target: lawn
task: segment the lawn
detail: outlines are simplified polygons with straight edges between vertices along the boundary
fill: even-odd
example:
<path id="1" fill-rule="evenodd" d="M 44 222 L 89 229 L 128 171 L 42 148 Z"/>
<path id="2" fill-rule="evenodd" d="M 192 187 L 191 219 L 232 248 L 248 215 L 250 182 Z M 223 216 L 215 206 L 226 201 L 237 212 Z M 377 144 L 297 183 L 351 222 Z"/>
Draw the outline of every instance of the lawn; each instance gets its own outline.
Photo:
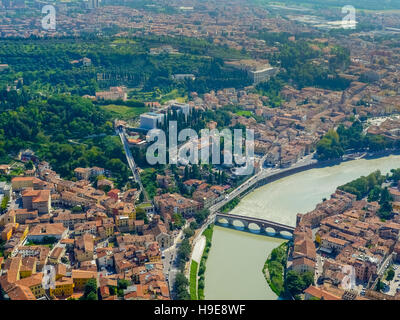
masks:
<path id="1" fill-rule="evenodd" d="M 213 226 L 210 226 L 204 230 L 203 235 L 207 238 L 205 239 L 209 242 L 211 242 L 213 233 Z"/>
<path id="2" fill-rule="evenodd" d="M 102 109 L 111 113 L 111 114 L 117 118 L 124 119 L 131 119 L 136 117 L 143 113 L 147 112 L 149 108 L 145 107 L 131 107 L 122 105 L 118 105 L 110 104 L 111 105 L 101 106 Z"/>
<path id="3" fill-rule="evenodd" d="M 248 117 L 252 117 L 253 115 L 254 114 L 250 111 L 244 110 L 239 110 L 241 111 L 237 111 L 236 114 L 240 116 Z"/>
<path id="4" fill-rule="evenodd" d="M 51 250 L 54 246 L 54 244 L 49 243 L 45 243 L 35 242 L 27 241 L 25 244 L 25 246 L 45 246 L 50 248 Z"/>
<path id="5" fill-rule="evenodd" d="M 158 101 L 161 93 L 159 91 L 145 92 L 139 90 L 135 90 L 135 89 L 129 92 L 129 98 L 132 99 L 139 101 L 145 102 L 150 101 Z"/>
<path id="6" fill-rule="evenodd" d="M 182 103 L 187 101 L 187 96 L 181 97 L 183 96 L 179 93 L 178 89 L 173 89 L 173 90 L 166 94 L 162 96 L 161 100 L 160 98 L 160 103 L 163 104 L 169 101 L 170 100 L 177 100 L 177 101 Z"/>
<path id="7" fill-rule="evenodd" d="M 190 273 L 190 294 L 191 300 L 197 300 L 197 278 L 198 264 L 196 261 L 192 260 L 191 264 Z"/>
<path id="8" fill-rule="evenodd" d="M 153 206 L 149 203 L 142 203 L 137 206 L 139 208 L 143 208 L 143 209 L 152 207 Z"/>
<path id="9" fill-rule="evenodd" d="M 120 38 L 116 39 L 111 43 L 116 44 L 135 44 L 136 42 L 134 40 L 130 39 L 129 39 Z"/>

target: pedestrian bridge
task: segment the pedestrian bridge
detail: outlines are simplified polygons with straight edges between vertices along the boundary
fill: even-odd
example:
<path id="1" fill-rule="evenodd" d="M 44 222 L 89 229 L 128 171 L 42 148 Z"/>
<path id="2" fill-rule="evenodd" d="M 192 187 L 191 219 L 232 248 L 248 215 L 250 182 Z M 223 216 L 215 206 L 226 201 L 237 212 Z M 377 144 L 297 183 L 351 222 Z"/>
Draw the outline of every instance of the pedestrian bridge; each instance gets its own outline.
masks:
<path id="1" fill-rule="evenodd" d="M 215 216 L 215 223 L 219 225 L 226 226 L 227 224 L 232 227 L 241 227 L 234 224 L 237 220 L 243 225 L 244 229 L 248 231 L 257 230 L 257 228 L 252 228 L 249 226 L 253 225 L 258 226 L 260 234 L 270 235 L 271 233 L 279 236 L 279 235 L 283 236 L 292 235 L 295 229 L 294 227 L 282 224 L 268 220 L 264 219 L 257 218 L 238 215 L 221 213 L 217 212 Z"/>

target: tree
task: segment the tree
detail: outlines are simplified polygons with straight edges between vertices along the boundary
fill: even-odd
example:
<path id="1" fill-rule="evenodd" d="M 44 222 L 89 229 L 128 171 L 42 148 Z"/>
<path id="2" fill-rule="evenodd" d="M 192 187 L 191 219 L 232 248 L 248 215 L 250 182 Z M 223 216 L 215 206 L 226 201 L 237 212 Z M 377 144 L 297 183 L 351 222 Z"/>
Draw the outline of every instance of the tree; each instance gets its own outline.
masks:
<path id="1" fill-rule="evenodd" d="M 198 227 L 198 225 L 196 221 L 192 221 L 190 224 L 190 228 L 194 230 L 196 230 Z"/>
<path id="2" fill-rule="evenodd" d="M 389 281 L 393 280 L 395 275 L 395 270 L 394 272 L 393 268 L 389 268 L 389 269 L 387 273 L 386 280 Z"/>
<path id="3" fill-rule="evenodd" d="M 199 224 L 203 223 L 205 219 L 209 216 L 209 210 L 207 209 L 203 209 L 195 213 L 195 215 L 196 223 Z"/>
<path id="4" fill-rule="evenodd" d="M 109 286 L 109 291 L 111 296 L 115 295 L 117 292 L 117 288 L 114 286 Z"/>
<path id="5" fill-rule="evenodd" d="M 30 161 L 25 164 L 25 168 L 28 170 L 32 170 L 33 168 L 33 164 L 32 160 L 28 160 Z"/>
<path id="6" fill-rule="evenodd" d="M 141 193 L 140 191 L 139 198 L 139 202 L 143 202 L 145 199 L 143 190 Z"/>
<path id="7" fill-rule="evenodd" d="M 129 281 L 125 279 L 119 279 L 117 283 L 117 288 L 119 289 L 123 289 L 121 290 L 128 289 L 126 288 L 130 285 L 130 281 Z"/>
<path id="8" fill-rule="evenodd" d="M 186 228 L 185 230 L 184 228 L 184 233 L 186 238 L 189 238 L 193 236 L 194 234 L 194 230 L 190 228 Z"/>
<path id="9" fill-rule="evenodd" d="M 291 270 L 286 274 L 285 285 L 286 289 L 295 297 L 307 288 L 314 283 L 314 277 L 313 273 L 309 272 L 300 273 L 293 270 Z"/>
<path id="10" fill-rule="evenodd" d="M 381 192 L 381 188 L 379 186 L 375 186 L 370 192 L 368 196 L 368 200 L 369 202 L 378 201 L 380 198 Z"/>
<path id="11" fill-rule="evenodd" d="M 379 203 L 382 204 L 386 202 L 392 201 L 392 196 L 391 196 L 387 187 L 386 187 L 382 190 L 380 198 Z"/>
<path id="12" fill-rule="evenodd" d="M 389 203 L 391 202 L 386 202 L 384 203 L 383 203 L 378 211 L 378 214 L 380 218 L 387 220 L 387 219 L 391 219 L 393 215 L 393 209 L 391 204 Z"/>
<path id="13" fill-rule="evenodd" d="M 400 179 L 400 169 L 393 169 L 391 170 L 392 176 L 391 174 L 390 180 L 394 182 L 396 184 Z"/>
<path id="14" fill-rule="evenodd" d="M 137 207 L 136 210 L 136 220 L 144 220 L 146 216 L 146 213 L 144 209 L 140 207 Z"/>
<path id="15" fill-rule="evenodd" d="M 71 211 L 73 212 L 71 213 L 79 213 L 83 211 L 82 207 L 78 205 L 79 206 L 74 206 Z"/>
<path id="16" fill-rule="evenodd" d="M 382 282 L 380 278 L 379 277 L 375 290 L 379 292 L 380 292 L 385 288 L 385 284 Z"/>
<path id="17" fill-rule="evenodd" d="M 344 153 L 343 147 L 341 146 L 338 133 L 333 130 L 329 130 L 327 134 L 318 142 L 317 147 L 317 155 L 319 160 L 323 160 L 336 159 L 341 157 Z"/>
<path id="18" fill-rule="evenodd" d="M 2 300 L 6 300 L 5 295 L 5 293 L 1 286 L 0 287 L 0 302 Z"/>
<path id="19" fill-rule="evenodd" d="M 81 296 L 81 300 L 98 300 L 97 291 L 97 280 L 93 278 L 91 279 L 89 279 L 85 285 L 84 289 L 84 293 L 82 297 Z"/>
<path id="20" fill-rule="evenodd" d="M 0 207 L 0 212 L 2 212 L 6 210 L 7 209 L 7 205 L 9 201 L 10 200 L 8 196 L 4 196 L 4 197 L 1 202 Z"/>
<path id="21" fill-rule="evenodd" d="M 392 205 L 390 201 L 392 201 L 392 197 L 389 192 L 387 187 L 386 187 L 382 190 L 379 202 L 381 206 L 378 212 L 378 215 L 383 219 L 391 219 L 393 215 L 393 209 Z"/>
<path id="22" fill-rule="evenodd" d="M 344 185 L 339 187 L 338 189 L 351 193 L 357 196 L 357 200 L 361 200 L 364 197 L 368 195 L 372 198 L 376 198 L 376 193 L 380 193 L 380 187 L 384 179 L 379 170 L 378 170 L 365 177 L 363 176 L 348 183 Z M 371 194 L 371 190 L 375 190 L 372 192 Z"/>
<path id="23" fill-rule="evenodd" d="M 92 292 L 91 292 L 87 295 L 86 300 L 98 300 L 98 297 L 96 293 Z"/>
<path id="24" fill-rule="evenodd" d="M 302 274 L 303 286 L 303 290 L 309 287 L 309 286 L 314 284 L 314 274 L 311 272 L 306 272 Z"/>
<path id="25" fill-rule="evenodd" d="M 188 287 L 189 283 L 187 279 L 183 273 L 182 272 L 178 272 L 176 275 L 174 287 L 175 290 L 177 295 L 177 299 L 180 300 L 190 300 L 190 295 L 188 291 Z"/>
<path id="26" fill-rule="evenodd" d="M 183 260 L 187 262 L 190 255 L 191 251 L 191 247 L 189 241 L 186 239 L 184 239 L 181 244 L 178 251 L 178 257 Z"/>
<path id="27" fill-rule="evenodd" d="M 174 228 L 179 229 L 181 229 L 184 224 L 184 219 L 182 215 L 183 214 L 178 213 L 174 213 L 176 214 L 173 214 L 172 219 L 173 217 L 173 224 Z"/>
<path id="28" fill-rule="evenodd" d="M 303 284 L 303 282 L 301 277 L 299 273 L 293 270 L 290 270 L 287 274 L 285 283 L 287 289 L 293 296 L 298 294 L 302 292 L 304 282 Z"/>

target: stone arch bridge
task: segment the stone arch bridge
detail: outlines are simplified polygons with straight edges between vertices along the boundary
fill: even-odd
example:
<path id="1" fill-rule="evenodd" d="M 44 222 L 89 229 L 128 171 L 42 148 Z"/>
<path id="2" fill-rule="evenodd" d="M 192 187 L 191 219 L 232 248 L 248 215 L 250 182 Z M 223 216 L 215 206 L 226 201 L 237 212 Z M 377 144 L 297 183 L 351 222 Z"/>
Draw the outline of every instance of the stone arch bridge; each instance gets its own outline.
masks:
<path id="1" fill-rule="evenodd" d="M 226 220 L 228 225 L 234 227 L 234 221 L 240 221 L 243 225 L 246 230 L 250 230 L 249 225 L 254 224 L 258 226 L 262 235 L 267 233 L 266 229 L 269 228 L 273 229 L 275 231 L 275 235 L 279 235 L 282 232 L 286 232 L 292 235 L 295 229 L 294 227 L 279 223 L 264 219 L 257 218 L 238 215 L 221 213 L 217 212 L 215 216 L 215 223 L 221 225 L 227 224 L 221 221 Z"/>

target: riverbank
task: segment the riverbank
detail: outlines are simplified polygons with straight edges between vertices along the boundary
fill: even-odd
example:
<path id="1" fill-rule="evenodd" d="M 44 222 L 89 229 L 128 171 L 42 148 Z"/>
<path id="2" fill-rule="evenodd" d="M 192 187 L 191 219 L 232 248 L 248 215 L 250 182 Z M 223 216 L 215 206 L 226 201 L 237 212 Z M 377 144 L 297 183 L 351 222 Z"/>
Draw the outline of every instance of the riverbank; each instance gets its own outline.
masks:
<path id="1" fill-rule="evenodd" d="M 285 242 L 276 248 L 272 250 L 265 263 L 262 271 L 268 284 L 273 292 L 279 297 L 283 297 L 285 292 L 284 279 L 285 271 L 287 260 L 287 254 L 289 246 L 289 242 Z"/>
<path id="2" fill-rule="evenodd" d="M 214 225 L 212 224 L 207 227 L 204 231 L 202 235 L 205 237 L 205 244 L 202 256 L 200 260 L 199 268 L 198 270 L 198 274 L 196 271 L 196 277 L 193 278 L 197 280 L 197 299 L 200 300 L 204 300 L 205 296 L 204 297 L 205 279 L 206 264 L 208 257 L 208 256 L 212 243 L 212 238 Z M 193 263 L 195 261 L 192 261 L 192 265 Z M 192 278 L 192 274 L 190 277 Z"/>
<path id="3" fill-rule="evenodd" d="M 263 179 L 253 187 L 248 189 L 246 192 L 238 196 L 240 203 L 240 200 L 249 194 L 266 185 L 271 183 L 296 174 L 314 169 L 320 169 L 332 167 L 341 165 L 341 164 L 361 159 L 370 160 L 378 159 L 394 155 L 395 156 L 400 155 L 400 149 L 387 149 L 385 150 L 378 151 L 372 152 L 364 152 L 364 156 L 360 158 L 356 155 L 352 153 L 347 153 L 341 157 L 333 159 L 325 160 L 315 160 L 315 162 L 304 165 L 297 165 L 301 163 L 300 161 L 296 163 L 290 167 L 286 168 L 281 168 L 281 171 L 274 174 Z M 235 207 L 238 205 L 237 203 Z"/>
<path id="4" fill-rule="evenodd" d="M 197 262 L 193 260 L 191 262 L 190 273 L 190 277 L 189 281 L 190 285 L 189 289 L 190 297 L 191 300 L 197 300 L 197 280 L 198 266 L 198 262 Z"/>
<path id="5" fill-rule="evenodd" d="M 239 204 L 240 200 L 240 198 L 239 197 L 235 197 L 235 198 L 228 202 L 228 203 L 221 207 L 220 211 L 223 213 L 227 213 L 232 210 Z"/>

